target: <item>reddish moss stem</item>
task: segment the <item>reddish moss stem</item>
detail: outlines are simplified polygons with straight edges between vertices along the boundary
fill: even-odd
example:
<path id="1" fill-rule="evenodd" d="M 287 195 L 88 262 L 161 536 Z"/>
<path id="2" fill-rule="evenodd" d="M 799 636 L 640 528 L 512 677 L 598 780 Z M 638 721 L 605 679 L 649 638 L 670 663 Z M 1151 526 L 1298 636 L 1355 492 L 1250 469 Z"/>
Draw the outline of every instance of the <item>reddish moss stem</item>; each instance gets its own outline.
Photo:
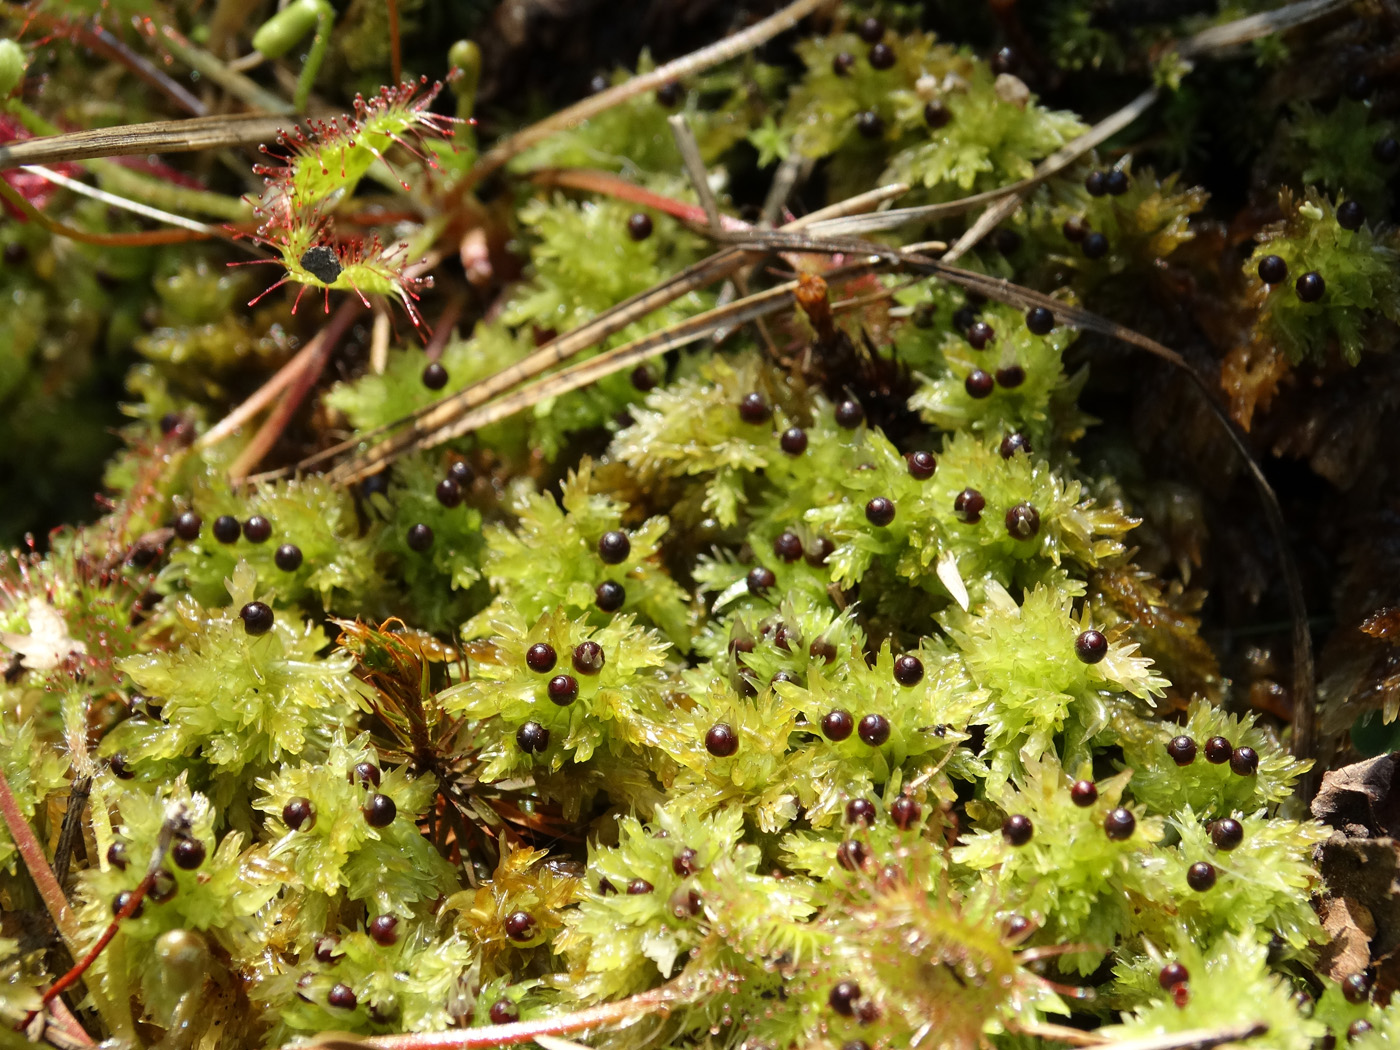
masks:
<path id="1" fill-rule="evenodd" d="M 79 933 L 79 928 L 65 895 L 52 870 L 42 847 L 21 810 L 4 774 L 0 771 L 0 813 L 21 856 L 55 924 L 71 950 L 75 949 Z"/>

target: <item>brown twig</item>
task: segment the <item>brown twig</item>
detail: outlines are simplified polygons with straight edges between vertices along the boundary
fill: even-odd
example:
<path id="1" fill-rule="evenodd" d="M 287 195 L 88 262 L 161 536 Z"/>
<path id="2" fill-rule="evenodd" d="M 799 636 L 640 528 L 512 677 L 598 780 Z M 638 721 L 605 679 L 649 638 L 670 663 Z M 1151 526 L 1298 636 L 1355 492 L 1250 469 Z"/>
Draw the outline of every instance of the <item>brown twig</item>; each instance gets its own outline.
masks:
<path id="1" fill-rule="evenodd" d="M 400 20 L 398 0 L 386 0 L 386 4 L 390 42 L 391 72 L 393 84 L 398 84 L 402 82 L 402 62 L 400 28 Z"/>
<path id="2" fill-rule="evenodd" d="M 692 999 L 696 993 L 672 983 L 620 1000 L 553 1017 L 466 1029 L 369 1037 L 362 1040 L 342 1041 L 343 1037 L 322 1038 L 313 1044 L 320 1047 L 345 1046 L 368 1047 L 378 1050 L 483 1050 L 488 1047 L 512 1045 L 532 1041 L 543 1034 L 556 1036 L 634 1021 L 644 1016 L 665 1017 L 673 1007 Z"/>

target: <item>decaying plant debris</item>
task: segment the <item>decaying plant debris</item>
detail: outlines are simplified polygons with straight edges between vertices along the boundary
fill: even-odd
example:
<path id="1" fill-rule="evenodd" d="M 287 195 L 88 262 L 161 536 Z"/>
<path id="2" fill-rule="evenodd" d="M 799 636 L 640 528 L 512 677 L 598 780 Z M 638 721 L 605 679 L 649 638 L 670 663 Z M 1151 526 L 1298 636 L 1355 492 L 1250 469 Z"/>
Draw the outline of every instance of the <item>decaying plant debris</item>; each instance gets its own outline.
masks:
<path id="1" fill-rule="evenodd" d="M 0 1014 L 8 1042 L 169 1048 L 322 1045 L 428 1050 L 493 1046 L 891 1050 L 902 1046 L 1372 1047 L 1398 1039 L 1395 787 L 1397 529 L 1392 487 L 1400 257 L 1395 227 L 1400 13 L 1371 2 L 1112 3 L 655 5 L 633 25 L 597 4 L 439 4 L 432 0 L 56 4 L 0 6 L 1 198 L 3 521 L 18 546 L 0 571 L 0 966 Z"/>

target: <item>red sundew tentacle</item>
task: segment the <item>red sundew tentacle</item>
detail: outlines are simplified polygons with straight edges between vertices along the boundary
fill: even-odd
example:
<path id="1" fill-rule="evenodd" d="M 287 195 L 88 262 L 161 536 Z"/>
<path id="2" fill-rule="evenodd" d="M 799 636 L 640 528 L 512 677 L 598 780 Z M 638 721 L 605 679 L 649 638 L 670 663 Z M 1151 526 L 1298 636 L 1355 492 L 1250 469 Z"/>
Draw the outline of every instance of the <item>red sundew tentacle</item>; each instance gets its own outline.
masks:
<path id="1" fill-rule="evenodd" d="M 260 301 L 277 288 L 291 281 L 291 275 L 287 275 L 260 293 L 246 304 L 250 307 L 254 306 Z"/>

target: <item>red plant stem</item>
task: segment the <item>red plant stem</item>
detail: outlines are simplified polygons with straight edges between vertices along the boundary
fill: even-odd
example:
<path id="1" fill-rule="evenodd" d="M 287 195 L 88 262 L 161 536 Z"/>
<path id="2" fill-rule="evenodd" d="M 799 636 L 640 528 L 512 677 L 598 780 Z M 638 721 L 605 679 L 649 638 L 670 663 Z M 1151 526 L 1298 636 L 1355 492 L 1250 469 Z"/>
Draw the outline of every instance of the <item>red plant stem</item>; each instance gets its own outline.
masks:
<path id="1" fill-rule="evenodd" d="M 541 1035 L 560 1035 L 630 1020 L 644 1014 L 665 1016 L 676 998 L 676 989 L 667 985 L 618 1001 L 604 1004 L 560 1016 L 477 1028 L 372 1037 L 363 1040 L 364 1045 L 382 1050 L 470 1050 L 529 1042 Z"/>
<path id="2" fill-rule="evenodd" d="M 0 813 L 21 856 L 56 926 L 72 951 L 76 946 L 80 930 L 64 893 L 49 864 L 42 847 L 21 810 L 4 774 L 0 770 Z"/>
<path id="3" fill-rule="evenodd" d="M 74 984 L 93 963 L 117 933 L 121 922 L 131 916 L 141 904 L 159 869 L 153 867 L 143 878 L 94 945 L 73 968 L 56 981 L 43 995 L 42 1002 L 46 1005 Z"/>
<path id="4" fill-rule="evenodd" d="M 338 309 L 327 326 L 313 338 L 319 342 L 317 352 L 309 357 L 301 373 L 283 394 L 276 407 L 245 449 L 230 468 L 230 478 L 236 481 L 242 480 L 267 454 L 282 434 L 293 416 L 320 376 L 331 353 L 361 306 L 356 298 L 348 298 Z"/>
<path id="5" fill-rule="evenodd" d="M 689 223 L 706 224 L 707 216 L 701 207 L 667 197 L 637 185 L 611 173 L 587 169 L 548 169 L 530 174 L 531 181 L 544 186 L 558 186 L 596 193 L 648 207 Z"/>
<path id="6" fill-rule="evenodd" d="M 20 211 L 27 217 L 51 233 L 84 243 L 106 246 L 146 246 L 190 242 L 210 239 L 213 235 L 185 229 L 172 229 L 113 234 L 95 233 L 71 227 L 51 218 L 35 207 L 0 177 L 0 197 Z"/>
<path id="7" fill-rule="evenodd" d="M 458 295 L 451 299 L 439 317 L 430 340 L 425 349 L 425 355 L 429 361 L 435 361 L 440 358 L 455 329 L 464 306 L 464 296 Z"/>
<path id="8" fill-rule="evenodd" d="M 391 74 L 395 84 L 401 83 L 402 77 L 401 45 L 399 12 L 397 0 L 387 0 L 386 5 L 387 9 L 391 54 Z"/>

